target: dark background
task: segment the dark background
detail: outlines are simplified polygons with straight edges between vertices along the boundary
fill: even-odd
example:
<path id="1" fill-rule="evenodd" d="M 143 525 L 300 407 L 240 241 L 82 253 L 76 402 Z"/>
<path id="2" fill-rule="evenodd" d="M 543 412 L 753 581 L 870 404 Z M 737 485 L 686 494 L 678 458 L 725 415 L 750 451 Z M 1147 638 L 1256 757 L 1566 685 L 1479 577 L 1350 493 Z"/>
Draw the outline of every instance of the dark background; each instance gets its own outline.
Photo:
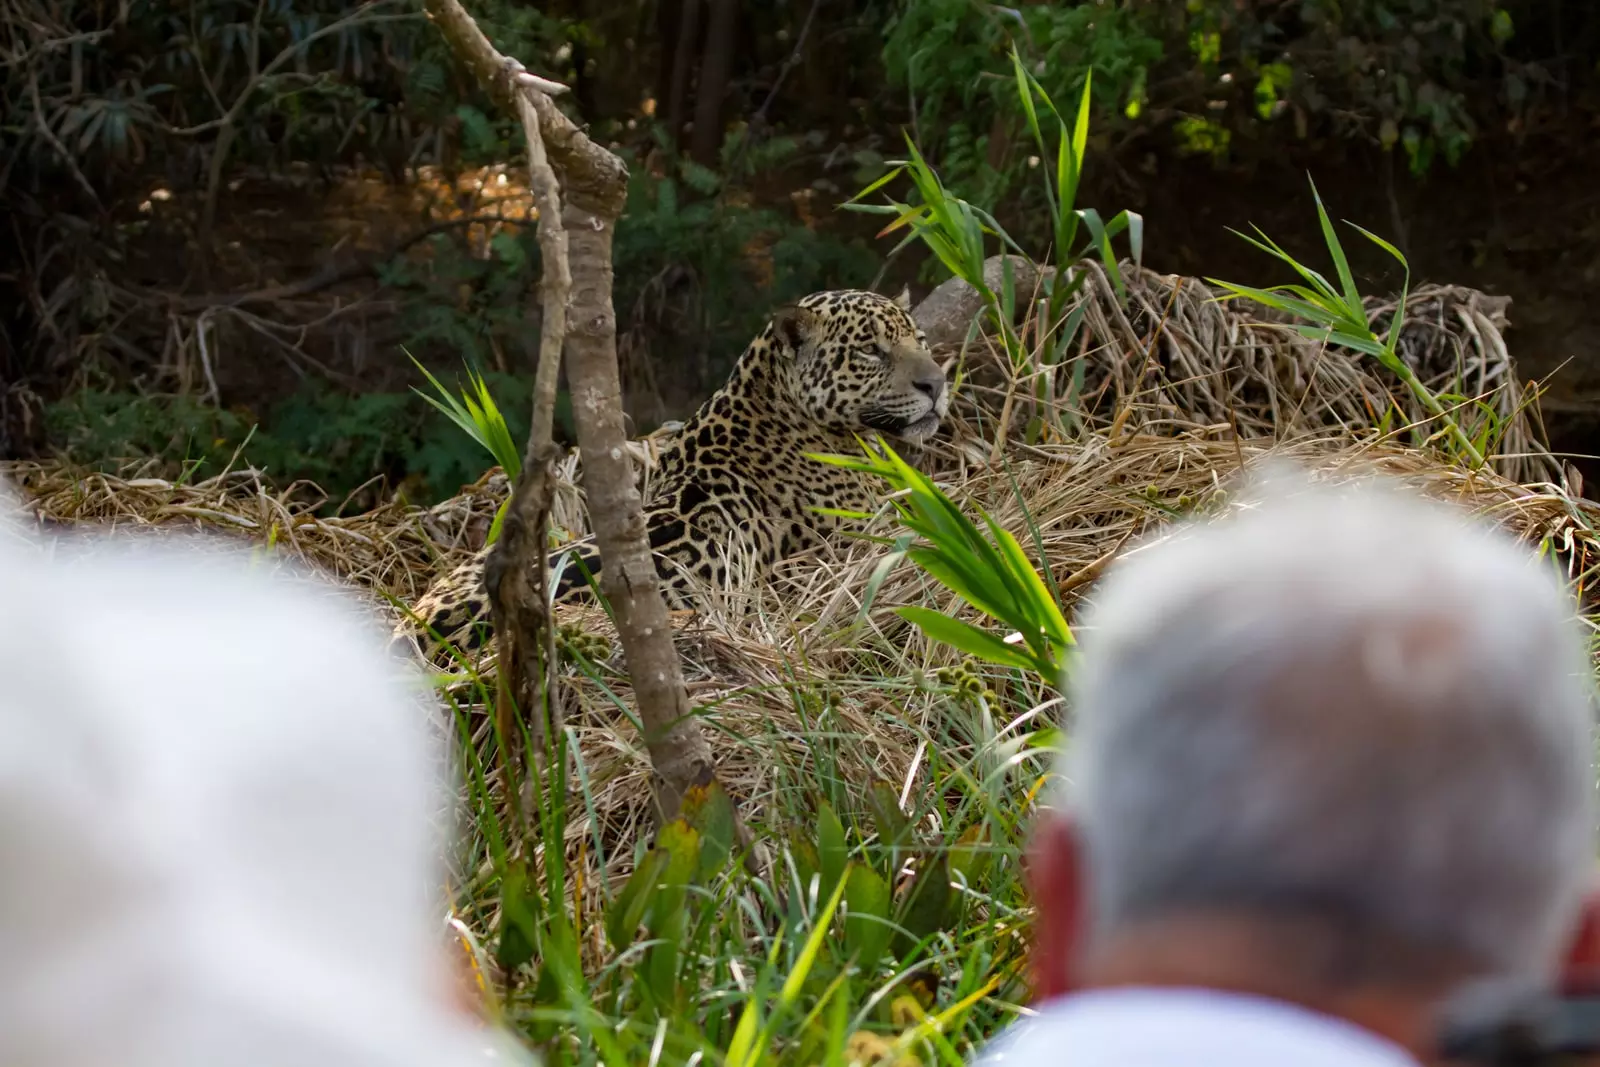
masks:
<path id="1" fill-rule="evenodd" d="M 1007 54 L 1014 45 L 1063 110 L 1073 107 L 1092 68 L 1094 110 L 1083 206 L 1144 213 L 1148 266 L 1263 285 L 1286 281 L 1277 265 L 1227 231 L 1257 224 L 1299 256 L 1322 262 L 1308 173 L 1333 212 L 1390 238 L 1409 256 L 1414 279 L 1462 284 L 1512 296 L 1510 343 L 1526 377 L 1554 375 L 1544 409 L 1558 448 L 1600 452 L 1600 364 L 1589 314 L 1600 293 L 1600 6 L 1580 0 L 1142 0 L 997 6 L 966 0 L 568 0 L 538 5 L 482 0 L 468 5 L 501 50 L 574 87 L 564 104 L 630 161 L 634 185 L 617 246 L 617 302 L 629 408 L 640 431 L 685 411 L 712 389 L 771 306 L 822 287 L 937 283 L 936 266 L 874 234 L 882 220 L 836 209 L 903 153 L 909 132 L 956 192 L 993 210 L 1011 233 L 1042 257 L 1047 226 Z M 539 267 L 520 170 L 520 137 L 451 61 L 416 0 L 364 5 L 317 0 L 0 0 L 0 457 L 60 454 L 96 466 L 151 456 L 164 474 L 214 470 L 240 455 L 284 483 L 311 478 L 354 508 L 396 491 L 435 500 L 481 473 L 489 459 L 411 390 L 424 383 L 412 356 L 453 384 L 465 364 L 480 368 L 515 424 L 524 424 L 537 323 L 528 310 Z M 1399 285 L 1393 265 L 1361 251 L 1356 266 L 1369 293 Z"/>

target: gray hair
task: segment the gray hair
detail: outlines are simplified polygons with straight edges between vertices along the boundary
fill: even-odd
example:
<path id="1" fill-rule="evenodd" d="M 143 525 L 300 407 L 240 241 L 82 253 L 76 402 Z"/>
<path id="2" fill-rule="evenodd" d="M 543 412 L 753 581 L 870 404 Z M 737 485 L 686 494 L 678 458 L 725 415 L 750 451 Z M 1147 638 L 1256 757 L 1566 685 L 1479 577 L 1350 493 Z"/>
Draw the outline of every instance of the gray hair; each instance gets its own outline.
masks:
<path id="1" fill-rule="evenodd" d="M 1467 962 L 1487 975 L 1532 978 L 1549 974 L 1572 927 L 1594 858 L 1594 742 L 1589 665 L 1570 602 L 1550 568 L 1506 537 L 1439 505 L 1377 488 L 1313 489 L 1303 484 L 1222 521 L 1193 524 L 1113 567 L 1082 630 L 1082 655 L 1072 679 L 1077 727 L 1063 768 L 1089 856 L 1091 917 L 1099 937 L 1133 923 L 1201 912 L 1306 917 Z"/>

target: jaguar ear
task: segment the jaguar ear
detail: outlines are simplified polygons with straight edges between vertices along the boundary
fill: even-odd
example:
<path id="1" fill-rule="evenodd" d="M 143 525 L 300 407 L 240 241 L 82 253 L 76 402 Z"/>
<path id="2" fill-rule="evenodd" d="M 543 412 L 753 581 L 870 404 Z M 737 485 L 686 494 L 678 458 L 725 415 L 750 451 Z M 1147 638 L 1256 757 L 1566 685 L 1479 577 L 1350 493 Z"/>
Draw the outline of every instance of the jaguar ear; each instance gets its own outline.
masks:
<path id="1" fill-rule="evenodd" d="M 909 313 L 912 309 L 912 301 L 911 294 L 908 284 L 895 296 L 894 301 L 895 305 L 901 309 Z"/>
<path id="2" fill-rule="evenodd" d="M 773 315 L 771 322 L 774 337 L 780 344 L 796 353 L 802 350 L 808 342 L 817 339 L 822 323 L 821 317 L 813 310 L 795 305 L 789 305 L 778 309 Z"/>

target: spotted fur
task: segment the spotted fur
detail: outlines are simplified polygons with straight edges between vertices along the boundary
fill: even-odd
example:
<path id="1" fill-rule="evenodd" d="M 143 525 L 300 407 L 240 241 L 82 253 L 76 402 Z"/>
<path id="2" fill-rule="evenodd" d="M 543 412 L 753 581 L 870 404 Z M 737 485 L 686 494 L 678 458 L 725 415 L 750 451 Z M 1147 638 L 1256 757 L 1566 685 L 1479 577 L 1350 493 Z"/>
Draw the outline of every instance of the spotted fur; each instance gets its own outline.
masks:
<path id="1" fill-rule="evenodd" d="M 779 311 L 742 355 L 728 382 L 700 407 L 663 449 L 645 510 L 648 533 L 670 605 L 687 608 L 696 582 L 720 586 L 765 575 L 777 561 L 826 544 L 846 519 L 813 510 L 870 511 L 878 497 L 864 475 L 811 461 L 807 453 L 858 453 L 857 438 L 878 433 L 919 444 L 936 431 L 949 406 L 946 380 L 903 301 L 857 290 L 819 292 Z M 483 550 L 435 583 L 413 610 L 431 632 L 419 640 L 425 657 L 442 665 L 450 659 L 440 640 L 469 651 L 483 645 L 489 636 Z M 583 568 L 598 576 L 601 562 L 591 540 L 580 542 L 556 589 L 557 601 L 587 589 Z"/>

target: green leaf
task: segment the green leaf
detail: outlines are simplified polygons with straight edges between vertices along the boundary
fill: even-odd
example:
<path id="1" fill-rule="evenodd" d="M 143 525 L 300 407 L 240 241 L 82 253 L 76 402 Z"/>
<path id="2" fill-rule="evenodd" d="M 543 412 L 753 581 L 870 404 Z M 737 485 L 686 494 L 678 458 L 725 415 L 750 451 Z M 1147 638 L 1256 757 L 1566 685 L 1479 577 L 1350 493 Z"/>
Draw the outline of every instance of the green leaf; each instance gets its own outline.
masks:
<path id="1" fill-rule="evenodd" d="M 506 515 L 512 502 L 512 498 L 508 496 L 497 508 L 485 540 L 485 547 L 490 546 L 496 543 L 503 527 Z"/>
<path id="2" fill-rule="evenodd" d="M 973 565 L 973 560 L 954 551 L 941 552 L 935 549 L 914 548 L 907 551 L 908 557 L 932 577 L 972 606 L 1003 623 L 1010 624 L 1017 620 L 1025 620 L 1025 611 L 1016 599 L 1016 591 L 1011 586 L 1009 574 L 1001 571 L 998 559 L 992 566 Z"/>
<path id="3" fill-rule="evenodd" d="M 1344 298 L 1327 281 L 1321 274 L 1303 265 L 1273 242 L 1259 228 L 1255 227 L 1259 240 L 1236 230 L 1229 230 L 1261 250 L 1266 252 L 1288 265 L 1305 279 L 1330 302 L 1341 309 L 1345 309 Z"/>
<path id="4" fill-rule="evenodd" d="M 1086 157 L 1093 75 L 1092 66 L 1085 74 L 1084 89 L 1075 119 L 1072 137 L 1072 166 L 1070 184 L 1063 186 L 1061 197 L 1063 212 L 1072 210 L 1081 178 L 1083 161 Z"/>
<path id="5" fill-rule="evenodd" d="M 1144 233 L 1144 221 L 1141 214 L 1126 209 L 1113 219 L 1113 225 L 1120 219 L 1126 219 L 1127 232 L 1131 258 L 1136 265 L 1142 265 L 1142 257 Z"/>
<path id="6" fill-rule="evenodd" d="M 905 171 L 905 165 L 901 164 L 896 166 L 858 192 L 847 204 L 854 204 L 859 201 L 883 188 L 902 175 Z M 861 208 L 875 210 L 877 206 L 869 205 L 859 205 Z"/>
<path id="7" fill-rule="evenodd" d="M 992 856 L 992 850 L 988 844 L 982 823 L 969 826 L 951 847 L 949 855 L 949 868 L 952 875 L 958 875 L 969 888 L 979 884 L 987 872 Z"/>
<path id="8" fill-rule="evenodd" d="M 855 959 L 863 974 L 872 976 L 894 930 L 890 922 L 891 894 L 889 884 L 872 869 L 857 863 L 850 863 L 844 881 L 847 912 L 844 927 L 846 949 Z"/>
<path id="9" fill-rule="evenodd" d="M 757 1040 L 759 1029 L 759 998 L 752 996 L 747 1002 L 742 1012 L 729 1045 L 725 1061 L 731 1067 L 740 1067 L 753 1061 L 757 1050 Z"/>
<path id="10" fill-rule="evenodd" d="M 1048 637 L 1058 645 L 1070 645 L 1073 640 L 1069 627 L 1054 598 L 1012 534 L 986 515 L 985 520 L 1011 571 L 1027 591 L 1032 609 L 1029 613 L 1030 620 L 1038 622 Z"/>
<path id="11" fill-rule="evenodd" d="M 823 802 L 819 804 L 817 831 L 817 847 L 821 880 L 818 890 L 819 897 L 825 899 L 833 894 L 848 864 L 848 851 L 843 825 L 829 804 Z"/>
<path id="12" fill-rule="evenodd" d="M 1065 265 L 1075 256 L 1078 222 L 1075 206 L 1081 160 L 1073 157 L 1073 150 L 1064 122 L 1058 132 L 1056 175 L 1057 192 L 1052 207 L 1055 224 L 1055 255 L 1057 263 Z"/>
<path id="13" fill-rule="evenodd" d="M 809 892 L 813 878 L 820 877 L 821 867 L 820 853 L 816 843 L 806 836 L 801 829 L 797 828 L 791 832 L 789 843 L 791 856 L 803 892 Z"/>
<path id="14" fill-rule="evenodd" d="M 614 952 L 620 953 L 633 944 L 656 886 L 667 866 L 668 854 L 660 848 L 650 850 L 635 869 L 607 911 L 605 918 L 606 933 Z"/>
<path id="15" fill-rule="evenodd" d="M 898 952 L 902 959 L 911 952 L 917 943 L 944 929 L 951 913 L 951 893 L 948 854 L 941 850 L 925 857 L 905 894 L 899 910 L 899 925 L 903 928 L 897 935 Z"/>
<path id="16" fill-rule="evenodd" d="M 1109 235 L 1097 211 L 1091 208 L 1077 210 L 1077 214 L 1088 228 L 1095 247 L 1120 299 L 1126 300 L 1126 288 Z"/>
<path id="17" fill-rule="evenodd" d="M 1033 90 L 1016 46 L 1013 44 L 1010 56 L 1016 81 L 1018 98 L 1023 107 L 1028 127 L 1040 149 L 1043 150 L 1043 140 L 1034 103 Z"/>
<path id="18" fill-rule="evenodd" d="M 1288 312 L 1321 324 L 1326 327 L 1333 324 L 1335 318 L 1324 309 L 1307 301 L 1285 297 L 1278 292 L 1241 285 L 1207 277 L 1207 282 L 1225 290 L 1233 296 L 1246 298 L 1268 307 Z"/>
<path id="19" fill-rule="evenodd" d="M 709 785 L 692 787 L 686 792 L 680 810 L 680 816 L 700 835 L 700 854 L 696 879 L 703 883 L 726 868 L 735 840 L 736 816 L 732 802 L 719 782 L 714 779 Z"/>
<path id="20" fill-rule="evenodd" d="M 1308 176 L 1326 244 L 1333 259 L 1344 294 L 1346 303 L 1352 316 L 1364 316 L 1362 301 L 1340 242 L 1314 183 Z"/>
<path id="21" fill-rule="evenodd" d="M 910 822 L 900 809 L 897 795 L 890 784 L 881 780 L 875 780 L 869 786 L 866 798 L 867 804 L 874 821 L 881 845 L 886 848 L 893 848 L 909 838 Z"/>
<path id="22" fill-rule="evenodd" d="M 932 639 L 988 661 L 1004 666 L 1035 672 L 1040 667 L 1036 661 L 1021 650 L 970 624 L 920 606 L 904 606 L 896 609 L 896 613 L 920 628 Z"/>
<path id="23" fill-rule="evenodd" d="M 507 868 L 502 874 L 501 889 L 501 917 L 496 952 L 496 962 L 508 972 L 514 971 L 533 959 L 538 941 L 538 925 L 533 902 L 527 892 L 527 878 L 525 868 L 519 863 Z"/>
<path id="24" fill-rule="evenodd" d="M 677 972 L 687 918 L 685 906 L 688 886 L 699 866 L 700 835 L 681 818 L 665 825 L 659 833 L 656 847 L 667 854 L 667 863 L 649 901 L 645 924 L 656 943 L 649 947 L 638 969 L 645 985 L 664 1008 L 675 1004 L 677 999 Z"/>

